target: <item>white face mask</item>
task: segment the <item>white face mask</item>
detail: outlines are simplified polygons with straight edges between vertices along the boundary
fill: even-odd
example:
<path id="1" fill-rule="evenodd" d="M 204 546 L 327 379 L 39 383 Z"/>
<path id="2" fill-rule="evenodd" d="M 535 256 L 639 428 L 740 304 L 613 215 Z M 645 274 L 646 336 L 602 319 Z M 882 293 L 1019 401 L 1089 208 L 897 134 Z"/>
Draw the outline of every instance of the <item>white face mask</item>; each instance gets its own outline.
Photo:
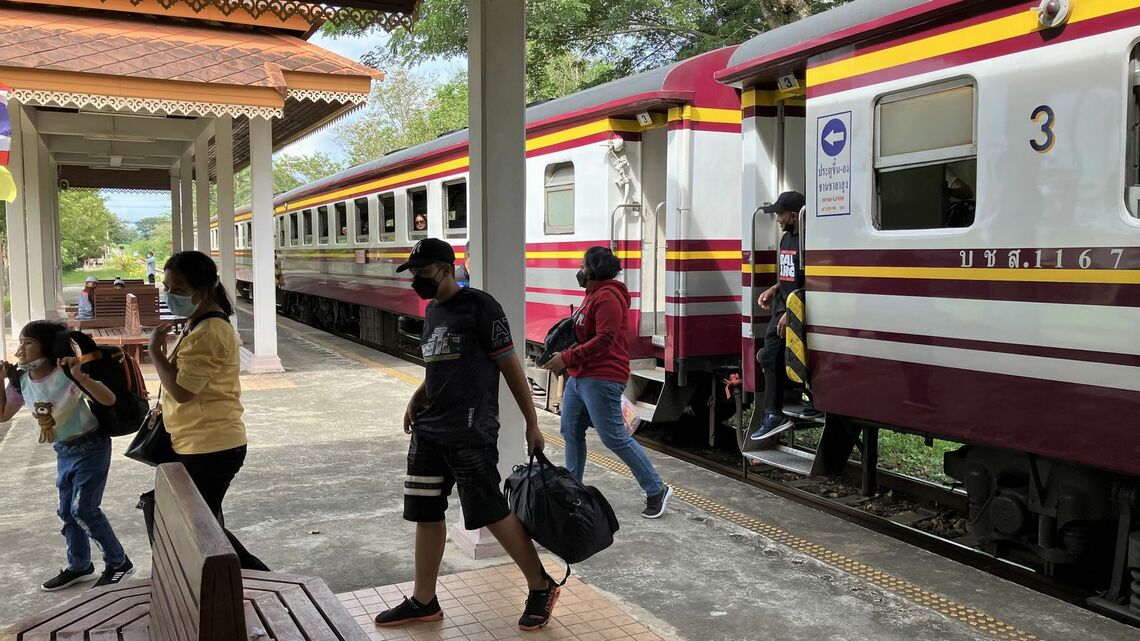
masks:
<path id="1" fill-rule="evenodd" d="M 48 360 L 45 356 L 41 358 L 18 364 L 17 366 L 19 370 L 26 372 L 34 371 L 47 364 Z"/>

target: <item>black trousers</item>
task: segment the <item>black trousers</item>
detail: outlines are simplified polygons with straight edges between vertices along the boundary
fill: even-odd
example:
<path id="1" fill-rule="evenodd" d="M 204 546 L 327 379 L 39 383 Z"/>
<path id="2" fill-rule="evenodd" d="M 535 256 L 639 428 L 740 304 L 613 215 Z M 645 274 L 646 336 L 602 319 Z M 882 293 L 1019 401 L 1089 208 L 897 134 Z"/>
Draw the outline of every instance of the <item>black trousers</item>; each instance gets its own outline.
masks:
<path id="1" fill-rule="evenodd" d="M 764 408 L 767 413 L 782 413 L 784 393 L 788 383 L 785 371 L 785 341 L 776 332 L 780 318 L 784 315 L 784 310 L 780 309 L 778 313 L 774 313 L 769 323 L 765 334 L 763 346 L 757 357 L 758 362 L 761 366 L 764 382 Z"/>
<path id="2" fill-rule="evenodd" d="M 178 461 L 183 464 L 201 496 L 222 527 L 237 555 L 242 569 L 269 571 L 268 567 L 259 559 L 247 550 L 231 532 L 225 529 L 222 503 L 232 481 L 244 463 L 248 447 L 244 446 L 207 454 L 177 455 Z M 153 543 L 153 491 L 141 497 L 140 505 L 143 509 L 148 531 Z"/>

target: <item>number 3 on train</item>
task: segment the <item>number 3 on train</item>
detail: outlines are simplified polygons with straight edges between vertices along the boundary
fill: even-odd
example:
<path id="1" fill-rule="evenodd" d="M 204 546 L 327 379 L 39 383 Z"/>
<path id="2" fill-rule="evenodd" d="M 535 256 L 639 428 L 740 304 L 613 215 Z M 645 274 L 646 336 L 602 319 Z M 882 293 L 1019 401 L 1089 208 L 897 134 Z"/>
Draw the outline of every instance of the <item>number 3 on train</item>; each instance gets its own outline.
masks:
<path id="1" fill-rule="evenodd" d="M 1031 146 L 1036 152 L 1044 154 L 1050 152 L 1056 141 L 1056 136 L 1053 129 L 1055 122 L 1055 114 L 1052 108 L 1047 105 L 1041 105 L 1034 110 L 1031 116 L 1031 121 L 1040 124 L 1040 130 L 1044 137 L 1044 141 L 1039 141 L 1033 138 L 1029 141 Z M 1044 116 L 1044 123 L 1040 122 Z"/>

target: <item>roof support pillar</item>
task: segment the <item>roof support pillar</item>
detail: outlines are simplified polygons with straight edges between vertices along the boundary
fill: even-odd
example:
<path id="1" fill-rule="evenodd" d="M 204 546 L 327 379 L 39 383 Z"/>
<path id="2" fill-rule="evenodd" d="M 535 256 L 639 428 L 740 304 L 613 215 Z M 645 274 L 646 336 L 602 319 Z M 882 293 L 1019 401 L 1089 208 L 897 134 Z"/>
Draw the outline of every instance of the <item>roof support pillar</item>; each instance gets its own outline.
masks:
<path id="1" fill-rule="evenodd" d="M 194 172 L 196 199 L 196 246 L 199 251 L 211 256 L 212 247 L 210 240 L 210 189 L 209 166 L 209 143 L 212 127 L 207 126 L 195 141 L 193 148 L 194 158 Z"/>
<path id="2" fill-rule="evenodd" d="M 14 201 L 6 205 L 6 224 L 9 260 L 9 275 L 12 323 L 11 334 L 14 339 L 18 337 L 20 330 L 31 318 L 28 281 L 28 275 L 30 263 L 27 258 L 26 223 L 26 187 L 23 168 L 24 162 L 22 116 L 24 108 L 13 100 L 8 103 L 12 126 L 11 150 L 9 168 L 17 188 L 17 195 Z"/>
<path id="3" fill-rule="evenodd" d="M 56 319 L 66 319 L 66 305 L 63 297 L 62 280 L 62 265 L 61 248 L 62 242 L 60 212 L 60 190 L 56 178 L 59 174 L 59 167 L 54 161 L 50 161 L 47 186 L 48 217 L 47 221 L 48 231 L 45 236 L 46 243 L 45 250 L 50 258 L 50 272 L 48 276 L 50 281 L 47 286 L 50 297 L 49 301 L 53 307 Z"/>
<path id="4" fill-rule="evenodd" d="M 171 248 L 173 254 L 182 251 L 181 223 L 181 181 L 178 163 L 170 169 L 171 219 Z"/>
<path id="5" fill-rule="evenodd" d="M 217 192 L 218 239 L 220 276 L 221 282 L 230 296 L 236 296 L 234 217 L 234 188 L 232 121 L 232 116 L 222 116 L 215 121 L 214 128 Z M 231 320 L 237 328 L 236 315 Z"/>
<path id="6" fill-rule="evenodd" d="M 27 240 L 26 255 L 28 266 L 28 288 L 30 320 L 42 320 L 47 318 L 47 307 L 45 299 L 45 264 L 43 224 L 44 190 L 41 179 L 45 177 L 46 169 L 42 156 L 46 151 L 41 144 L 32 122 L 26 110 L 20 110 L 20 120 L 23 138 L 22 144 L 24 177 L 26 236 Z"/>
<path id="7" fill-rule="evenodd" d="M 491 293 L 504 308 L 515 340 L 517 359 L 525 356 L 525 249 L 526 235 L 525 196 L 524 0 L 468 0 L 469 26 L 469 51 L 468 55 L 470 142 L 469 220 L 472 285 Z M 499 472 L 505 479 L 513 466 L 526 461 L 524 421 L 506 384 L 500 386 Z M 470 532 L 455 524 L 452 538 L 466 551 L 477 558 L 494 552 L 494 540 L 484 531 Z"/>
<path id="8" fill-rule="evenodd" d="M 276 302 L 276 282 L 274 270 L 274 244 L 273 221 L 274 217 L 272 171 L 272 122 L 262 117 L 253 117 L 249 121 L 252 205 L 252 253 L 254 328 L 254 352 L 249 356 L 243 347 L 243 364 L 250 373 L 280 372 L 284 370 L 277 352 Z M 232 225 L 230 233 L 232 239 Z"/>
<path id="9" fill-rule="evenodd" d="M 181 219 L 181 249 L 185 251 L 194 249 L 193 218 L 193 145 L 189 145 L 187 149 L 183 154 L 179 163 L 181 187 L 180 185 L 181 205 L 180 209 Z"/>

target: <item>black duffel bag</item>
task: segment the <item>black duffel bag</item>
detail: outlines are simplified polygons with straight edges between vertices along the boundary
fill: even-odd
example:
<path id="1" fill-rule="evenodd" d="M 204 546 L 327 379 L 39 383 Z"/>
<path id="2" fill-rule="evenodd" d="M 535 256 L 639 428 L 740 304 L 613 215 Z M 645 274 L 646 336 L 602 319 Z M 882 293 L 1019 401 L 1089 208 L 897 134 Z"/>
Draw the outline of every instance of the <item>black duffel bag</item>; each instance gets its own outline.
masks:
<path id="1" fill-rule="evenodd" d="M 600 491 L 576 481 L 565 468 L 554 466 L 540 451 L 525 465 L 517 465 L 503 485 L 511 509 L 521 521 L 533 540 L 569 564 L 585 560 L 611 545 L 619 526 L 615 513 Z"/>
<path id="2" fill-rule="evenodd" d="M 574 312 L 569 316 L 560 320 L 549 329 L 544 341 L 543 354 L 535 361 L 538 366 L 544 365 L 553 358 L 555 354 L 577 346 L 577 339 L 575 329 L 575 323 L 580 313 Z"/>

